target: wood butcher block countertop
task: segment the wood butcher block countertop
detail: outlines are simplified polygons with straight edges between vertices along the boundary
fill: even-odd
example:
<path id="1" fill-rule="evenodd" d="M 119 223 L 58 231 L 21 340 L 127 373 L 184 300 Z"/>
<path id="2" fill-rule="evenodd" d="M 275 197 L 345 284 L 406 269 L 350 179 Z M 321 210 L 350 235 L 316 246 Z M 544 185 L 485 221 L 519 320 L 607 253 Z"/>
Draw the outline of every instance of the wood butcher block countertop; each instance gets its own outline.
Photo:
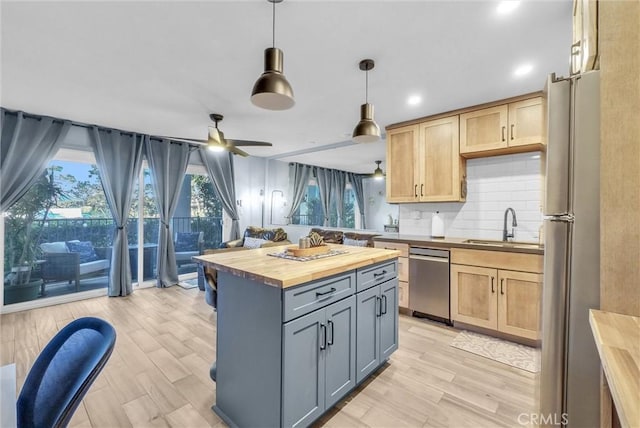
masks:
<path id="1" fill-rule="evenodd" d="M 199 256 L 193 259 L 207 266 L 242 277 L 263 282 L 268 285 L 282 288 L 286 288 L 323 278 L 398 257 L 400 253 L 399 251 L 376 248 L 360 247 L 329 244 L 330 246 L 340 250 L 347 251 L 347 253 L 315 260 L 305 261 L 292 260 L 271 256 L 267 254 L 283 252 L 288 247 L 298 247 L 294 245 L 280 246 Z"/>
<path id="2" fill-rule="evenodd" d="M 590 310 L 590 323 L 600 357 L 601 362 L 622 427 L 640 427 L 640 317 L 626 315 L 596 310 Z"/>

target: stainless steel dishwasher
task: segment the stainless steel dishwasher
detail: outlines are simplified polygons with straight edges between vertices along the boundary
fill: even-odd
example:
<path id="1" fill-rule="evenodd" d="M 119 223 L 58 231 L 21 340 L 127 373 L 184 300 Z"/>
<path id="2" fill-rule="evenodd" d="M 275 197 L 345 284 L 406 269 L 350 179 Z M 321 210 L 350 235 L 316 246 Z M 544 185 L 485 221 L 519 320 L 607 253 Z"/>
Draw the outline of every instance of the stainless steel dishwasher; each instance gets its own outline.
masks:
<path id="1" fill-rule="evenodd" d="M 449 251 L 445 250 L 411 247 L 409 253 L 409 309 L 440 321 L 450 324 L 450 292 Z"/>

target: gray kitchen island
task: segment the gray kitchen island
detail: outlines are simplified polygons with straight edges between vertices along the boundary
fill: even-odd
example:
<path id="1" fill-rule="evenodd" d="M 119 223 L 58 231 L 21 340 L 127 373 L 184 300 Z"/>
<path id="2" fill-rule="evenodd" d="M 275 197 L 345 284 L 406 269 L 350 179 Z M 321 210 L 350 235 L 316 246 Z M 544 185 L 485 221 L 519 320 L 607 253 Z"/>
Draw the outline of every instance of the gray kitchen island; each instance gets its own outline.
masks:
<path id="1" fill-rule="evenodd" d="M 296 427 L 310 425 L 383 364 L 398 347 L 398 309 L 397 250 L 331 245 L 345 254 L 308 261 L 289 260 L 268 255 L 286 250 L 284 246 L 200 256 L 193 259 L 218 271 L 218 300 L 216 357 L 216 401 L 213 409 L 229 426 L 250 427 Z"/>

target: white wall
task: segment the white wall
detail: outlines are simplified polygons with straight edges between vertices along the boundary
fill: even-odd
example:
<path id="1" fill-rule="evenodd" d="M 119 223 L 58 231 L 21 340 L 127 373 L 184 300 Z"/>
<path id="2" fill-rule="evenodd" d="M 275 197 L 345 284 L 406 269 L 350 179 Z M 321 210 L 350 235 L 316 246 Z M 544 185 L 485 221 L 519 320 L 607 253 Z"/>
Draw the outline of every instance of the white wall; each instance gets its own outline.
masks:
<path id="1" fill-rule="evenodd" d="M 511 206 L 516 212 L 518 226 L 515 230 L 515 240 L 524 241 L 538 241 L 539 231 L 542 224 L 541 204 L 542 184 L 540 153 L 526 153 L 467 160 L 468 193 L 465 203 L 436 203 L 400 204 L 400 234 L 422 235 L 429 236 L 431 232 L 431 214 L 438 210 L 445 221 L 445 237 L 457 237 L 502 240 L 503 221 L 505 209 Z M 510 214 L 508 224 L 510 231 L 511 217 Z"/>
<path id="2" fill-rule="evenodd" d="M 236 198 L 239 203 L 237 206 L 240 219 L 239 223 L 241 235 L 247 226 L 263 226 L 263 221 L 262 217 L 264 204 L 264 212 L 268 212 L 268 207 L 266 206 L 265 189 L 265 171 L 266 159 L 258 157 L 245 157 L 235 156 L 234 162 L 236 194 Z M 260 195 L 261 189 L 264 194 Z"/>
<path id="3" fill-rule="evenodd" d="M 388 204 L 386 201 L 386 180 L 377 180 L 370 178 L 363 180 L 363 187 L 365 207 L 365 213 L 366 229 L 373 230 L 379 232 L 384 232 L 384 225 L 389 223 L 389 214 L 394 220 L 398 219 L 399 209 L 398 205 L 394 204 Z"/>

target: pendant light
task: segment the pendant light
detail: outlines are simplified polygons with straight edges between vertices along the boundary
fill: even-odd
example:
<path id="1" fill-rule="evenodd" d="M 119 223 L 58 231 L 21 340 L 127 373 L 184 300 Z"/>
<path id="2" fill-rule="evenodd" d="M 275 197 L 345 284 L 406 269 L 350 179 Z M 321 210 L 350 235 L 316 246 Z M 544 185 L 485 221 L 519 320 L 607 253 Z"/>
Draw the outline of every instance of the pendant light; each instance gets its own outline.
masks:
<path id="1" fill-rule="evenodd" d="M 265 49 L 264 54 L 264 72 L 255 83 L 252 91 L 251 100 L 253 104 L 259 107 L 270 110 L 285 110 L 291 108 L 295 103 L 293 90 L 283 73 L 283 51 L 275 47 L 275 4 L 284 0 L 266 0 L 273 4 L 272 43 L 272 47 Z"/>
<path id="2" fill-rule="evenodd" d="M 361 105 L 360 114 L 360 120 L 354 129 L 352 137 L 353 140 L 358 143 L 366 143 L 378 141 L 380 138 L 380 129 L 373 119 L 374 111 L 374 106 L 368 103 L 368 71 L 374 68 L 374 61 L 370 59 L 365 59 L 359 62 L 359 69 L 366 72 L 365 103 Z"/>
<path id="3" fill-rule="evenodd" d="M 377 165 L 377 167 L 372 175 L 372 177 L 376 180 L 380 180 L 384 178 L 384 174 L 381 168 L 380 169 L 381 160 L 376 160 L 375 162 Z"/>

